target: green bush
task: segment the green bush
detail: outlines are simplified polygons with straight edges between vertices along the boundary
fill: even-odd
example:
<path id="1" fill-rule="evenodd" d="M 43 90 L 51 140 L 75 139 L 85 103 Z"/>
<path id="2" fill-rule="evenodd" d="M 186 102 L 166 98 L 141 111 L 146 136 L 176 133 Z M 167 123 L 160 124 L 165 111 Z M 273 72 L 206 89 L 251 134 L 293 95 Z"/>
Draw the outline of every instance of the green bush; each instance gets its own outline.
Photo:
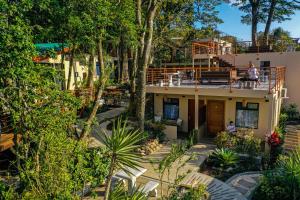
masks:
<path id="1" fill-rule="evenodd" d="M 231 148 L 235 147 L 235 146 L 237 142 L 237 138 L 233 136 L 229 133 L 225 131 L 223 131 L 219 133 L 218 134 L 215 141 L 218 148 L 227 148 L 231 149 Z"/>
<path id="2" fill-rule="evenodd" d="M 232 167 L 236 165 L 239 159 L 238 155 L 234 152 L 231 150 L 225 149 L 221 148 L 223 149 L 216 149 L 209 157 L 210 162 L 214 163 L 213 164 L 213 166 L 218 167 L 225 168 Z"/>
<path id="3" fill-rule="evenodd" d="M 300 199 L 300 148 L 292 152 L 286 156 L 280 156 L 276 164 L 274 169 L 265 173 L 260 185 L 257 189 L 254 194 L 254 199 L 263 200 L 267 199 L 270 200 L 278 200 L 276 199 L 285 200 L 296 200 Z"/>
<path id="4" fill-rule="evenodd" d="M 245 153 L 254 156 L 254 155 L 258 155 L 261 151 L 261 145 L 260 147 L 261 141 L 261 140 L 257 138 L 255 138 L 253 131 L 246 130 L 248 131 L 244 131 L 241 133 L 237 132 L 237 137 L 238 137 L 236 145 L 234 148 L 236 152 L 241 153 Z"/>
<path id="5" fill-rule="evenodd" d="M 178 192 L 177 190 L 172 193 L 171 194 L 167 199 L 168 200 L 204 200 L 208 199 L 208 194 L 206 190 L 206 186 L 204 185 L 199 185 L 198 187 L 192 188 L 183 193 L 182 192 Z"/>
<path id="6" fill-rule="evenodd" d="M 288 104 L 290 105 L 286 105 L 282 106 L 281 114 L 282 113 L 287 114 L 287 120 L 290 121 L 296 120 L 300 120 L 300 112 L 299 112 L 297 104 Z"/>
<path id="7" fill-rule="evenodd" d="M 238 153 L 243 153 L 251 155 L 257 155 L 261 152 L 261 148 L 260 143 L 261 145 L 261 140 L 257 138 L 255 138 L 253 131 L 248 129 L 241 129 L 234 135 L 233 135 L 225 131 L 219 133 L 216 138 L 216 144 L 218 148 L 225 148 L 230 149 L 237 152 Z"/>
<path id="8" fill-rule="evenodd" d="M 12 187 L 7 186 L 6 184 L 1 181 L 0 182 L 0 200 L 13 200 L 17 198 L 16 195 L 17 195 Z"/>
<path id="9" fill-rule="evenodd" d="M 149 133 L 150 137 L 160 140 L 158 141 L 161 142 L 165 141 L 166 136 L 164 132 L 162 131 L 165 129 L 165 125 L 163 123 L 159 122 L 157 122 L 147 121 L 145 124 L 145 130 Z"/>

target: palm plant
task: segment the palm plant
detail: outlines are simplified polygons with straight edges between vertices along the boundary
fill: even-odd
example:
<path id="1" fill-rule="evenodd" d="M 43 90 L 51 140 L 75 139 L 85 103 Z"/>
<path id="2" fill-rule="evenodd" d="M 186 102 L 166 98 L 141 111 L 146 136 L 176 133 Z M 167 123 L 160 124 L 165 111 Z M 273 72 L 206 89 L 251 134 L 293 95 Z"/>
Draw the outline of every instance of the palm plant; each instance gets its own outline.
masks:
<path id="1" fill-rule="evenodd" d="M 111 179 L 116 169 L 121 169 L 125 171 L 127 167 L 136 168 L 140 165 L 138 164 L 140 159 L 138 154 L 133 151 L 138 148 L 138 144 L 143 138 L 142 134 L 139 133 L 139 131 L 132 131 L 127 128 L 127 121 L 123 122 L 121 119 L 117 119 L 117 124 L 113 126 L 111 137 L 105 133 L 104 136 L 103 141 L 107 148 L 109 153 L 110 159 L 110 168 L 109 173 L 107 178 L 105 194 L 105 200 L 109 199 L 109 193 L 111 185 Z"/>
<path id="2" fill-rule="evenodd" d="M 276 171 L 280 174 L 282 174 L 282 179 L 287 187 L 288 188 L 290 189 L 290 194 L 292 194 L 292 196 L 293 200 L 300 198 L 300 148 L 298 148 L 298 149 L 292 152 L 287 156 L 281 156 L 279 159 L 277 163 Z"/>
<path id="3" fill-rule="evenodd" d="M 222 149 L 216 149 L 212 154 L 210 157 L 211 161 L 215 164 L 213 165 L 219 166 L 223 168 L 224 166 L 224 168 L 235 165 L 238 161 L 239 158 L 237 154 L 234 152 L 230 150 L 221 148 Z"/>
<path id="4" fill-rule="evenodd" d="M 147 198 L 144 193 L 140 192 L 138 189 L 134 189 L 130 194 L 124 190 L 124 189 L 121 185 L 117 185 L 117 186 L 109 195 L 109 200 L 146 200 Z"/>

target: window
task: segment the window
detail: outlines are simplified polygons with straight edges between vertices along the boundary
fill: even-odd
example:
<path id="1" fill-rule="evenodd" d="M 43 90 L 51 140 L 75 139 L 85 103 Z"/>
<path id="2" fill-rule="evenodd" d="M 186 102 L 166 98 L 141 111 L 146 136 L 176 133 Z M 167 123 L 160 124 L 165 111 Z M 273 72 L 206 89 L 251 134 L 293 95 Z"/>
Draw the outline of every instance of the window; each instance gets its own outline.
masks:
<path id="1" fill-rule="evenodd" d="M 242 102 L 237 102 L 236 105 L 236 127 L 250 128 L 254 128 L 257 129 L 258 127 L 259 109 L 259 104 L 257 103 L 247 103 L 247 104 L 244 108 Z"/>
<path id="2" fill-rule="evenodd" d="M 171 120 L 177 120 L 179 116 L 179 99 L 173 98 L 166 98 L 168 99 L 164 100 L 163 109 L 163 115 L 164 119 Z"/>

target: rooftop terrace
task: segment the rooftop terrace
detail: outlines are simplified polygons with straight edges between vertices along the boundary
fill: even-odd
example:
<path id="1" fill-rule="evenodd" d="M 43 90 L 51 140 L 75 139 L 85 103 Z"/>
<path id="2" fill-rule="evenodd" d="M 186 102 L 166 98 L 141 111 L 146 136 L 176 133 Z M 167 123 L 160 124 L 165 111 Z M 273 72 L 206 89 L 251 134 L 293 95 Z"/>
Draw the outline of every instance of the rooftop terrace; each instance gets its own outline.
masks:
<path id="1" fill-rule="evenodd" d="M 202 67 L 166 67 L 162 68 L 149 68 L 147 72 L 147 86 L 157 87 L 161 87 L 184 88 L 192 88 L 199 89 L 203 88 L 210 89 L 227 89 L 231 91 L 234 89 L 238 89 L 242 90 L 249 89 L 261 91 L 267 91 L 270 93 L 276 92 L 283 86 L 285 77 L 285 67 L 271 67 L 262 69 L 261 67 L 259 70 L 259 78 L 257 82 L 251 80 L 247 78 L 247 74 L 248 68 L 240 68 Z"/>

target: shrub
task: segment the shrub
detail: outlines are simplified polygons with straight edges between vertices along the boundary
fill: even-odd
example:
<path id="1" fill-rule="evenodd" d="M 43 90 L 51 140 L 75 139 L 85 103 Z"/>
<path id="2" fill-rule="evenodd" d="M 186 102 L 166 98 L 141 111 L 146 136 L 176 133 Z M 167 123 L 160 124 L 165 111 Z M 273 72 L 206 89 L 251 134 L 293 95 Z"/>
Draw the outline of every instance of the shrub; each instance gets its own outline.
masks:
<path id="1" fill-rule="evenodd" d="M 208 195 L 209 196 L 206 190 L 206 186 L 201 184 L 198 187 L 192 188 L 188 190 L 185 192 L 179 192 L 176 190 L 172 193 L 170 195 L 167 199 L 168 200 L 204 200 L 208 199 Z"/>
<path id="2" fill-rule="evenodd" d="M 267 199 L 270 200 L 278 200 L 276 199 L 285 200 L 295 200 L 300 199 L 300 148 L 286 156 L 281 156 L 275 165 L 275 169 L 264 174 L 264 176 L 260 185 L 257 189 L 254 194 L 254 199 L 263 200 Z"/>
<path id="3" fill-rule="evenodd" d="M 299 107 L 295 104 L 290 104 L 288 105 L 284 105 L 282 108 L 281 112 L 287 114 L 287 119 L 288 121 L 299 120 L 300 118 L 300 114 L 298 108 Z"/>
<path id="4" fill-rule="evenodd" d="M 259 154 L 261 150 L 261 145 L 260 147 L 261 141 L 261 140 L 257 138 L 255 138 L 253 131 L 246 130 L 241 133 L 239 131 L 237 134 L 238 139 L 235 147 L 235 151 L 241 153 L 245 153 L 253 156 Z"/>
<path id="5" fill-rule="evenodd" d="M 165 140 L 166 136 L 164 132 L 162 131 L 165 129 L 165 125 L 163 123 L 157 122 L 149 122 L 149 121 L 145 123 L 145 130 L 150 134 L 152 138 L 156 138 L 160 141 L 158 142 L 163 142 Z"/>
<path id="6" fill-rule="evenodd" d="M 239 159 L 238 155 L 234 152 L 231 150 L 225 149 L 221 148 L 223 149 L 216 149 L 209 157 L 210 161 L 212 162 L 214 166 L 224 168 L 230 167 L 236 165 Z"/>
<path id="7" fill-rule="evenodd" d="M 251 155 L 257 155 L 260 153 L 261 149 L 261 140 L 257 138 L 255 138 L 253 131 L 248 129 L 241 129 L 235 134 L 237 135 L 233 135 L 225 131 L 221 132 L 217 135 L 216 142 L 218 148 L 225 148 L 233 150 L 239 153 L 245 153 Z"/>
<path id="8" fill-rule="evenodd" d="M 215 141 L 216 141 L 216 144 L 218 148 L 230 148 L 230 149 L 234 147 L 236 145 L 237 139 L 237 138 L 233 136 L 229 133 L 225 131 L 223 131 L 219 133 L 218 134 Z"/>

